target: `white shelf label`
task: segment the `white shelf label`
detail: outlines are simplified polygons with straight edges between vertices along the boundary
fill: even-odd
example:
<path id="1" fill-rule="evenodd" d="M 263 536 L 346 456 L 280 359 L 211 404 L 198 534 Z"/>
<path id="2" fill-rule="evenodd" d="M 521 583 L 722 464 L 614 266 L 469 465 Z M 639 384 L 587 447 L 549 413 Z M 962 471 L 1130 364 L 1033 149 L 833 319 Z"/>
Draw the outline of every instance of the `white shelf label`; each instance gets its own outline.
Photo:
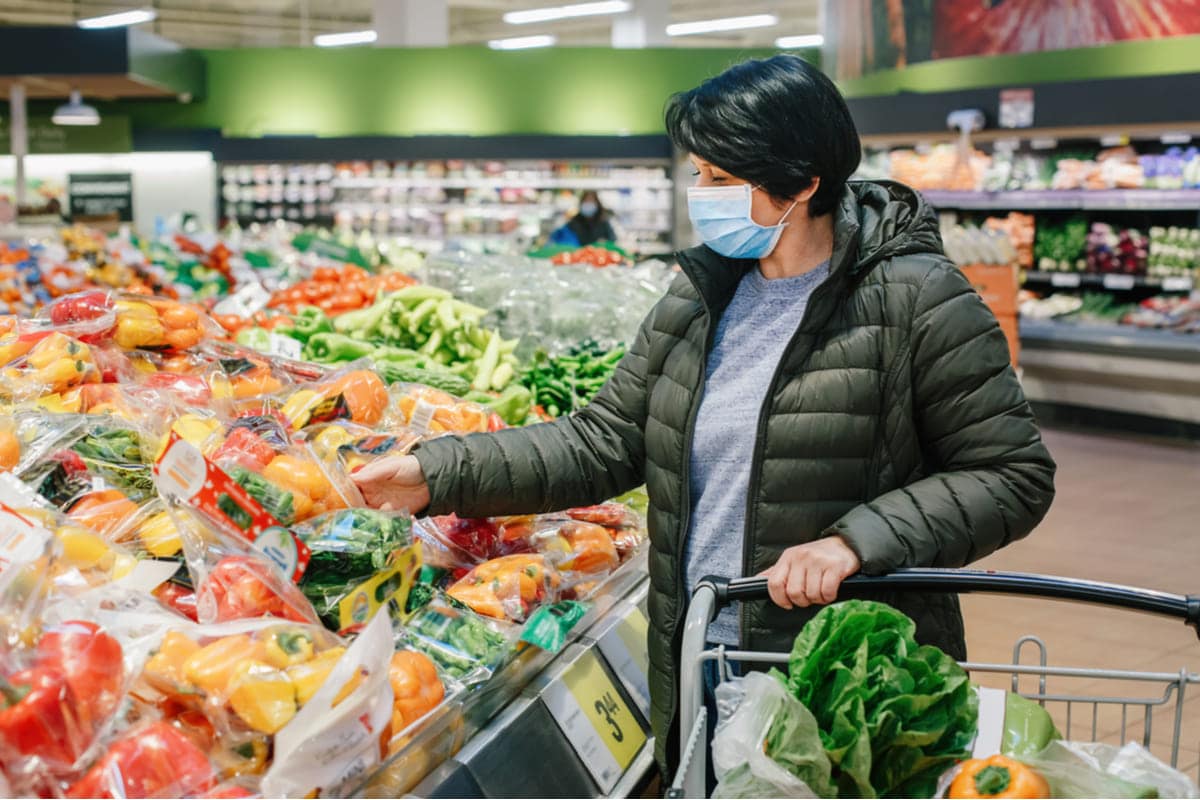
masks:
<path id="1" fill-rule="evenodd" d="M 650 716 L 650 698 L 648 680 L 649 661 L 647 648 L 648 622 L 640 608 L 634 608 L 599 640 L 598 646 L 609 665 L 617 675 L 646 719 Z"/>
<path id="2" fill-rule="evenodd" d="M 264 309 L 269 301 L 271 296 L 259 282 L 255 281 L 247 284 L 240 288 L 232 295 L 218 303 L 213 309 L 214 313 L 222 315 L 230 314 L 245 317 L 249 317 Z"/>
<path id="3" fill-rule="evenodd" d="M 297 340 L 285 335 L 272 333 L 269 337 L 269 350 L 271 354 L 284 358 L 294 360 L 302 360 L 303 350 L 301 343 Z"/>
<path id="4" fill-rule="evenodd" d="M 1081 279 L 1079 274 L 1069 273 L 1055 273 L 1051 275 L 1051 285 L 1055 287 L 1078 287 L 1081 283 Z"/>
<path id="5" fill-rule="evenodd" d="M 1162 281 L 1162 289 L 1165 291 L 1190 291 L 1193 287 L 1193 283 L 1192 278 L 1177 276 L 1175 277 L 1165 277 Z"/>
<path id="6" fill-rule="evenodd" d="M 1130 275 L 1106 275 L 1103 279 L 1103 284 L 1105 288 L 1119 290 L 1125 290 L 1132 289 L 1136 283 L 1135 277 Z"/>
<path id="7" fill-rule="evenodd" d="M 543 693 L 542 698 L 559 727 L 604 794 L 610 792 L 645 744 L 646 735 L 594 652 L 589 650 Z"/>

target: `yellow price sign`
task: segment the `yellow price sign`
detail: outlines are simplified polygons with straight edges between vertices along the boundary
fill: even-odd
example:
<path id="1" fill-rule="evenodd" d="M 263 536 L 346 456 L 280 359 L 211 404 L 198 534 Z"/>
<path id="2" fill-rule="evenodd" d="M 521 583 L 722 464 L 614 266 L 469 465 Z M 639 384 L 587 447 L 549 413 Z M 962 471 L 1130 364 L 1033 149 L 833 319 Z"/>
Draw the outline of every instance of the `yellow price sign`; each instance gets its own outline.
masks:
<path id="1" fill-rule="evenodd" d="M 560 727 L 605 794 L 612 789 L 646 743 L 646 735 L 640 724 L 594 652 L 583 654 L 561 677 L 546 690 L 543 698 Z"/>

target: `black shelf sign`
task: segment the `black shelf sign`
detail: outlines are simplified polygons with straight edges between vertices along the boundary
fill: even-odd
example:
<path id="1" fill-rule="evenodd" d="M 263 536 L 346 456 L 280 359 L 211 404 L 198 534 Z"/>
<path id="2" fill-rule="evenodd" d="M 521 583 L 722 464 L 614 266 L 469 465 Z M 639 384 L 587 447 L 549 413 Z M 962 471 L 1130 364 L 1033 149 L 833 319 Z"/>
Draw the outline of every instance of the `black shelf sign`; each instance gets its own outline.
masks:
<path id="1" fill-rule="evenodd" d="M 120 222 L 131 222 L 133 218 L 132 211 L 132 175 L 128 172 L 121 173 L 71 173 L 68 177 L 69 210 L 71 219 L 84 218 L 91 220 L 114 217 Z"/>

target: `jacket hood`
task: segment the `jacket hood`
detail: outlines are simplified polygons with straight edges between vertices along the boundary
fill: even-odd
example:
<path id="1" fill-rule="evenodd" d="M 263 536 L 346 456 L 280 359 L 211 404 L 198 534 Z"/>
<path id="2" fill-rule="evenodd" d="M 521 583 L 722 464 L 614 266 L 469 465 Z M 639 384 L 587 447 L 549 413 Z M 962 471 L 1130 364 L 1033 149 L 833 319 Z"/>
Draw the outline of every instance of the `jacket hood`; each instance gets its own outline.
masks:
<path id="1" fill-rule="evenodd" d="M 891 181 L 855 181 L 847 183 L 835 215 L 835 230 L 831 272 L 849 279 L 862 275 L 884 260 L 917 253 L 942 255 L 943 249 L 936 216 L 920 194 L 907 186 Z M 752 260 L 732 259 L 719 255 L 704 244 L 678 253 L 679 263 L 705 301 L 712 307 L 721 308 L 727 303 L 742 276 L 758 262 Z"/>

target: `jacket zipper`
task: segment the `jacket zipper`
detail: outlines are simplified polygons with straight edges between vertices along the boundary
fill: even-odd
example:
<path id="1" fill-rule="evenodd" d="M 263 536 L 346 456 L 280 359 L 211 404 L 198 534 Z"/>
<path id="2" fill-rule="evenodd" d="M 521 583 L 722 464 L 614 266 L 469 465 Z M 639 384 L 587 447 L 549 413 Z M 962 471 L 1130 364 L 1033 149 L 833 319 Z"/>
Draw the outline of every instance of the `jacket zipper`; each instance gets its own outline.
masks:
<path id="1" fill-rule="evenodd" d="M 796 330 L 789 341 L 775 369 L 766 396 L 760 409 L 747 492 L 743 539 L 742 576 L 749 576 L 753 568 L 753 553 L 754 495 L 761 473 L 764 443 L 769 419 L 769 412 L 779 379 L 783 372 L 783 368 L 804 329 L 812 309 L 832 291 L 832 275 L 810 297 Z M 749 647 L 747 632 L 749 619 L 748 602 L 739 605 L 739 645 L 743 650 Z"/>

